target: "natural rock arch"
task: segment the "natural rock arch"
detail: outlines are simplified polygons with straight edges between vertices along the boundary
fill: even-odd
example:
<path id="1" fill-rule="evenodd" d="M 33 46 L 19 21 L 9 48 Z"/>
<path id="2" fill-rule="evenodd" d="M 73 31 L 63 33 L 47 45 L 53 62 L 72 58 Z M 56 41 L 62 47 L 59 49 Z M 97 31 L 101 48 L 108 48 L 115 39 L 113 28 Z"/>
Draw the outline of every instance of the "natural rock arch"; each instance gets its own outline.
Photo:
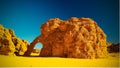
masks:
<path id="1" fill-rule="evenodd" d="M 27 50 L 24 55 L 26 56 L 30 56 L 31 52 L 32 52 L 36 44 L 39 43 L 40 37 L 41 36 L 39 36 L 35 38 L 32 43 L 29 44 L 31 45 L 29 45 Z"/>
<path id="2" fill-rule="evenodd" d="M 65 21 L 61 20 L 58 18 L 51 19 L 46 22 L 47 23 L 42 24 L 41 29 L 41 35 L 36 38 L 30 45 L 28 48 L 27 53 L 26 51 L 25 55 L 29 56 L 33 49 L 36 43 L 38 43 L 40 41 L 43 45 L 43 46 L 40 52 L 40 56 L 49 57 L 62 57 L 79 58 L 102 58 L 107 56 L 107 50 L 106 39 L 106 35 L 103 30 L 99 27 L 95 21 L 90 18 L 79 18 L 73 17 Z"/>

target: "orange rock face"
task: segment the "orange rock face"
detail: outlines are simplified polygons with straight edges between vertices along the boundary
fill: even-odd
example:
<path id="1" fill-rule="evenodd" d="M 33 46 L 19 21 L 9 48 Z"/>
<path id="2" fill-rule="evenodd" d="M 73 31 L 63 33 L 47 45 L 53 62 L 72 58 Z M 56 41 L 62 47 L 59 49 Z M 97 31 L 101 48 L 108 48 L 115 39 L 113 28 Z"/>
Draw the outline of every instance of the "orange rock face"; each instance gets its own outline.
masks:
<path id="1" fill-rule="evenodd" d="M 40 42 L 44 45 L 43 46 L 40 52 L 40 56 L 49 57 L 62 57 L 79 58 L 102 58 L 107 56 L 107 51 L 106 36 L 102 29 L 98 26 L 96 22 L 89 18 L 79 18 L 73 17 L 68 20 L 64 21 L 57 18 L 51 19 L 49 20 L 41 26 L 41 35 L 37 37 L 36 38 L 30 45 L 29 47 L 28 45 L 28 50 L 26 51 L 24 55 L 29 56 L 30 56 L 30 54 L 33 50 L 34 47 L 36 43 Z"/>
<path id="2" fill-rule="evenodd" d="M 41 36 L 39 36 L 39 41 L 43 44 L 43 48 L 41 49 L 40 56 L 44 56 L 49 57 L 47 56 L 58 57 L 62 57 L 79 58 L 99 58 L 106 57 L 107 55 L 107 49 L 106 40 L 106 36 L 102 29 L 99 27 L 95 21 L 89 18 L 79 18 L 73 17 L 68 20 L 64 21 L 57 18 L 51 19 L 47 21 L 47 22 L 42 25 L 41 30 Z"/>

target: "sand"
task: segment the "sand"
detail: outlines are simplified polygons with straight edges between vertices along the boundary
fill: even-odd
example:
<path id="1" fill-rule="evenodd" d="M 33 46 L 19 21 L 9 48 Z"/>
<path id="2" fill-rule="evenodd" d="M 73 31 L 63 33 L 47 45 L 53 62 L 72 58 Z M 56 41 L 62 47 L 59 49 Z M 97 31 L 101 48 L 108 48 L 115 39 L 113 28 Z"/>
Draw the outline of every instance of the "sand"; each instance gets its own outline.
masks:
<path id="1" fill-rule="evenodd" d="M 113 54 L 109 54 L 109 57 L 105 59 L 83 59 L 67 58 L 51 57 L 34 57 L 35 56 L 38 54 L 33 54 L 33 57 L 27 57 L 17 56 L 8 56 L 0 55 L 0 68 L 1 66 L 3 67 L 7 66 L 8 67 L 18 67 L 16 66 L 23 67 L 23 66 L 26 67 L 24 66 L 31 67 L 36 67 L 40 66 L 38 67 L 42 66 L 42 67 L 44 66 L 49 67 L 53 66 L 52 67 L 58 66 L 56 67 L 60 66 L 58 67 L 72 67 L 70 66 L 74 67 L 72 66 L 77 67 L 118 67 L 119 65 L 119 54 L 117 53 L 111 53 Z"/>

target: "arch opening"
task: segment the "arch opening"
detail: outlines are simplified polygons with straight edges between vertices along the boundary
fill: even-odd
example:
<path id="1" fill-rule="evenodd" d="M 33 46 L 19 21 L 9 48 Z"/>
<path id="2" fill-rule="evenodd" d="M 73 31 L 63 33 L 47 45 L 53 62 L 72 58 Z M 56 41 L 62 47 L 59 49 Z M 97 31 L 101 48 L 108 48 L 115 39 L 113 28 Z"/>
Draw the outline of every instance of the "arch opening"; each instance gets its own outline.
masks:
<path id="1" fill-rule="evenodd" d="M 43 47 L 42 46 L 42 44 L 40 42 L 40 36 L 36 37 L 33 41 L 34 42 L 31 42 L 29 46 L 28 45 L 27 50 L 24 54 L 24 56 L 39 56 L 40 55 L 40 50 L 39 48 Z M 38 49 L 37 50 L 39 53 L 37 54 L 33 54 L 33 51 L 37 51 L 36 50 L 37 47 Z"/>
<path id="2" fill-rule="evenodd" d="M 42 49 L 42 45 L 39 41 L 38 43 L 36 43 L 34 47 L 32 53 L 31 51 L 31 56 L 39 56 L 40 55 L 41 47 Z"/>

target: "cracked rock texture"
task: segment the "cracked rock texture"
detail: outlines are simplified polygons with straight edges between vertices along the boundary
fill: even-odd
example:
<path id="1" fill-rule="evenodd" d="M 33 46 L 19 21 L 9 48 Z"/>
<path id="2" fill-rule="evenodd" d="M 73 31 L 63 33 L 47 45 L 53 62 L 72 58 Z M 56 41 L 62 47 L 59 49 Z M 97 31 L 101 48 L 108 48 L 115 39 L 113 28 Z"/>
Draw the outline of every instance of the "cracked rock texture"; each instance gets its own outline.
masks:
<path id="1" fill-rule="evenodd" d="M 13 30 L 5 28 L 0 24 L 0 54 L 5 55 L 12 55 L 10 56 L 17 55 L 23 55 L 26 50 L 27 50 L 28 42 L 25 40 L 21 40 L 21 39 L 16 37 L 16 35 L 15 35 Z"/>
<path id="2" fill-rule="evenodd" d="M 96 22 L 90 18 L 79 18 L 73 17 L 65 21 L 61 20 L 58 18 L 51 19 L 46 22 L 47 23 L 42 24 L 41 29 L 41 35 L 38 37 L 37 37 L 42 44 L 43 44 L 43 48 L 41 49 L 40 56 L 49 57 L 62 57 L 79 58 L 103 58 L 107 56 L 107 49 L 106 40 L 106 36 L 102 29 L 98 26 Z"/>

